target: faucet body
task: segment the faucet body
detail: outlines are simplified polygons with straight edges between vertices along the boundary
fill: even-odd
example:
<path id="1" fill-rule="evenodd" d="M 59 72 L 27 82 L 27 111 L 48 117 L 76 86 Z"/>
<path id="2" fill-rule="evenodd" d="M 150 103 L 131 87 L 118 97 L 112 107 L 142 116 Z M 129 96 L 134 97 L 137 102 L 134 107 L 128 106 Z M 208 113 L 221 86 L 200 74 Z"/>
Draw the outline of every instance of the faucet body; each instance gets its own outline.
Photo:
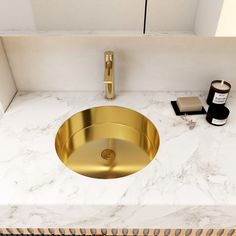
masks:
<path id="1" fill-rule="evenodd" d="M 104 75 L 105 93 L 105 98 L 110 100 L 115 98 L 114 80 L 114 55 L 112 51 L 105 51 L 104 56 L 105 68 Z"/>

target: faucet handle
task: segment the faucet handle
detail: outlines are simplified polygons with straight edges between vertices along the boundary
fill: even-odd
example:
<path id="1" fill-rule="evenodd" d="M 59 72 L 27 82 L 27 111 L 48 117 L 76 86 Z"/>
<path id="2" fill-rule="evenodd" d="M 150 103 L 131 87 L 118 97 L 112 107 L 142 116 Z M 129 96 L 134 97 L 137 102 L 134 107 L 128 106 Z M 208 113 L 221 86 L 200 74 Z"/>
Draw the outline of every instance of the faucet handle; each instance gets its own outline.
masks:
<path id="1" fill-rule="evenodd" d="M 113 51 L 105 51 L 104 53 L 105 59 L 105 63 L 113 62 L 113 55 L 114 55 Z"/>
<path id="2" fill-rule="evenodd" d="M 115 97 L 114 84 L 114 53 L 111 51 L 105 51 L 104 54 L 105 67 L 104 76 L 105 91 L 106 93 L 105 97 L 108 99 L 113 99 Z"/>

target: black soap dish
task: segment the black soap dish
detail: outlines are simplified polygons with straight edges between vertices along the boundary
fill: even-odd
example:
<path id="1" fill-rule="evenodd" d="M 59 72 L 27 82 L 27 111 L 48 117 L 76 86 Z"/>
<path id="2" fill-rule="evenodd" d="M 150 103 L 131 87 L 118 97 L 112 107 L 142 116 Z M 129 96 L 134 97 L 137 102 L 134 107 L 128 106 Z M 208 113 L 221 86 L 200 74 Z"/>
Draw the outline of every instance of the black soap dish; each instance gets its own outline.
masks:
<path id="1" fill-rule="evenodd" d="M 178 116 L 185 115 L 201 115 L 206 114 L 206 111 L 204 107 L 202 105 L 202 109 L 201 111 L 197 111 L 183 112 L 180 111 L 178 105 L 177 106 L 177 101 L 171 101 L 171 104 L 174 110 L 176 115 Z"/>

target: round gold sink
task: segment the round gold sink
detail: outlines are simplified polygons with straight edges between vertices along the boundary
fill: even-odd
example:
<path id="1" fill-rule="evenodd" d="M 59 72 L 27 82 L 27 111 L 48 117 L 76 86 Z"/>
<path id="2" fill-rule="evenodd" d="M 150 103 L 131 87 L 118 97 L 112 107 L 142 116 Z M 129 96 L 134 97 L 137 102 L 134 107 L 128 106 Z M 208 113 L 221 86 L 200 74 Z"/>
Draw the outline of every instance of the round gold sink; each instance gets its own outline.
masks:
<path id="1" fill-rule="evenodd" d="M 151 121 L 141 114 L 135 111 L 123 107 L 113 106 L 102 106 L 85 110 L 77 113 L 64 122 L 57 133 L 55 143 L 57 153 L 61 161 L 70 169 L 85 176 L 104 179 L 117 178 L 129 175 L 142 169 L 150 163 L 156 155 L 159 145 L 159 135 L 157 130 Z"/>

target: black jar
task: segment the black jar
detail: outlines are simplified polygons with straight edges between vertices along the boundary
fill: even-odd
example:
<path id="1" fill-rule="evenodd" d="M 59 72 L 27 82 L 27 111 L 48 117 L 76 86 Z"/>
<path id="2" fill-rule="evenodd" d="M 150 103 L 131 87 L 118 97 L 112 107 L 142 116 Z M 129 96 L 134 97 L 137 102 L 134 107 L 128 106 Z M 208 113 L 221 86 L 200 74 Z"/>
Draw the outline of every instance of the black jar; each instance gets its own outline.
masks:
<path id="1" fill-rule="evenodd" d="M 231 87 L 230 83 L 227 82 L 223 80 L 216 80 L 212 81 L 208 95 L 207 100 L 207 104 L 210 105 L 212 104 L 225 105 L 226 102 L 230 91 Z"/>
<path id="2" fill-rule="evenodd" d="M 227 120 L 228 117 L 230 112 L 228 108 L 222 105 L 217 105 L 211 104 L 213 105 L 210 105 L 207 112 L 206 119 L 210 124 L 217 126 L 221 126 L 225 124 L 226 124 Z"/>

